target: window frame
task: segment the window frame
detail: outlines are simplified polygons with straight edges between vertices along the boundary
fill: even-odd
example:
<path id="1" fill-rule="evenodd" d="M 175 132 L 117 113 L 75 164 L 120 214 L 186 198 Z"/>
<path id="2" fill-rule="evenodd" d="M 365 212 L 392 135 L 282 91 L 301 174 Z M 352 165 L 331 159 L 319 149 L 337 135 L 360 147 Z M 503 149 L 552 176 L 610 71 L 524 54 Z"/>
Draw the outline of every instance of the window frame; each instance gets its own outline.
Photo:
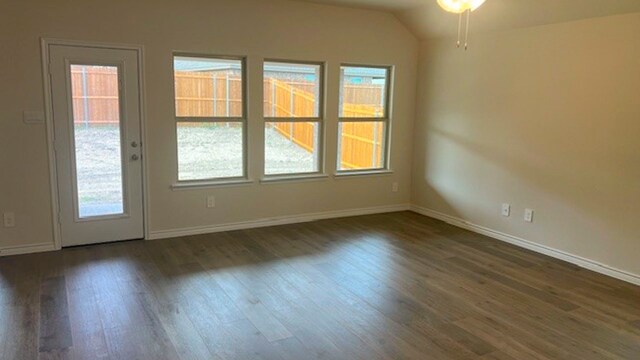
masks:
<path id="1" fill-rule="evenodd" d="M 273 182 L 283 180 L 314 178 L 323 178 L 325 174 L 325 156 L 324 152 L 325 148 L 324 144 L 325 134 L 325 118 L 326 62 L 322 61 L 297 60 L 270 58 L 264 58 L 262 62 L 262 87 L 264 83 L 265 64 L 270 63 L 275 63 L 318 66 L 319 70 L 318 81 L 319 81 L 318 100 L 318 115 L 315 117 L 280 117 L 266 116 L 264 109 L 264 92 L 262 98 L 263 119 L 262 130 L 264 135 L 262 139 L 266 139 L 266 127 L 267 123 L 284 123 L 307 122 L 317 123 L 318 128 L 317 151 L 317 157 L 318 170 L 310 172 L 266 174 L 266 141 L 263 142 L 262 150 L 264 159 L 262 169 L 263 178 L 261 182 Z"/>
<path id="2" fill-rule="evenodd" d="M 172 69 L 173 109 L 176 139 L 175 148 L 176 159 L 175 176 L 175 182 L 172 188 L 196 187 L 206 186 L 242 184 L 249 182 L 248 171 L 248 98 L 247 56 L 241 55 L 236 56 L 232 55 L 221 55 L 174 51 L 172 54 Z M 175 71 L 175 61 L 179 57 L 228 60 L 241 61 L 241 73 L 242 104 L 241 109 L 242 113 L 240 117 L 234 116 L 208 116 L 204 117 L 182 116 L 177 116 Z M 238 123 L 242 124 L 242 176 L 217 177 L 197 179 L 180 180 L 179 163 L 179 148 L 177 135 L 179 123 Z"/>
<path id="3" fill-rule="evenodd" d="M 395 67 L 391 65 L 377 65 L 350 63 L 341 63 L 339 66 L 340 73 L 339 82 L 338 105 L 338 113 L 336 171 L 335 176 L 348 176 L 378 174 L 391 173 L 390 160 L 390 148 L 392 115 L 392 99 L 393 93 L 392 89 L 393 85 Z M 341 117 L 343 85 L 343 78 L 342 69 L 345 67 L 354 67 L 365 68 L 382 69 L 386 70 L 384 113 L 382 117 Z M 375 122 L 384 123 L 385 129 L 383 138 L 384 144 L 382 151 L 382 167 L 361 169 L 340 169 L 341 163 L 341 151 L 342 135 L 340 132 L 340 125 L 343 123 L 355 123 L 358 122 Z"/>

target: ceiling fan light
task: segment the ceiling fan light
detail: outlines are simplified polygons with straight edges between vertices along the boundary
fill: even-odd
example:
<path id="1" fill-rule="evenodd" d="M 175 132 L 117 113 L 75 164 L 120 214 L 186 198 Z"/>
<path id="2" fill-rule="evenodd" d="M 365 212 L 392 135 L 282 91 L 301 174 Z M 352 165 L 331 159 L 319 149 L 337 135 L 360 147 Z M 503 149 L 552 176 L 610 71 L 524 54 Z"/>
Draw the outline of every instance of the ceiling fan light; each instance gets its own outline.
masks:
<path id="1" fill-rule="evenodd" d="M 482 5 L 486 0 L 437 0 L 437 2 L 440 6 L 442 8 L 446 11 L 453 13 L 459 14 L 464 12 L 468 10 L 473 11 Z"/>

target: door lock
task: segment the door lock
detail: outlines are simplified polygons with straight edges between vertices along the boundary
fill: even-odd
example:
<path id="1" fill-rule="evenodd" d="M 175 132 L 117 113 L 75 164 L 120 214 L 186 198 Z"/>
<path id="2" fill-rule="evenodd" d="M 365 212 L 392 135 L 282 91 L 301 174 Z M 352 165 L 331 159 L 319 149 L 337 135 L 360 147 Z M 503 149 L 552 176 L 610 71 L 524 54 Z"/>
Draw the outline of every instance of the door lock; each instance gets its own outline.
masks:
<path id="1" fill-rule="evenodd" d="M 134 141 L 132 142 L 131 143 L 131 147 L 135 148 L 138 147 L 138 143 Z"/>
<path id="2" fill-rule="evenodd" d="M 140 157 L 136 154 L 132 154 L 134 155 L 131 155 L 131 160 L 133 161 L 137 161 L 139 158 Z"/>

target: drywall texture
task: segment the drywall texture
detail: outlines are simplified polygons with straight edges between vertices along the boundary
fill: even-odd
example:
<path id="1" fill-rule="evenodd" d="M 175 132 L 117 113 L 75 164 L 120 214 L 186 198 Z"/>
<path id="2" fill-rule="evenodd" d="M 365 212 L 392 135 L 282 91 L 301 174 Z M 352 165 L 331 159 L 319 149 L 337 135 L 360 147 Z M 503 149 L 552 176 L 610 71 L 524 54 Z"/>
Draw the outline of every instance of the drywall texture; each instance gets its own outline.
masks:
<path id="1" fill-rule="evenodd" d="M 16 228 L 0 228 L 0 248 L 52 242 L 52 225 L 45 125 L 25 125 L 21 119 L 23 110 L 44 111 L 40 48 L 40 37 L 144 45 L 146 86 L 148 177 L 151 231 L 230 223 L 279 216 L 401 204 L 407 204 L 410 198 L 411 134 L 414 117 L 418 42 L 392 15 L 378 12 L 279 0 L 95 1 L 67 0 L 63 1 L 25 0 L 0 3 L 0 110 L 0 158 L 2 172 L 0 176 L 0 211 L 15 211 Z M 257 180 L 261 171 L 262 117 L 261 62 L 263 58 L 327 61 L 326 134 L 326 166 L 329 173 L 335 169 L 336 156 L 339 66 L 340 62 L 391 65 L 396 67 L 395 78 L 391 154 L 392 175 L 335 180 L 331 178 L 310 182 L 266 184 L 194 190 L 172 191 L 169 186 L 175 182 L 177 163 L 173 97 L 172 51 L 248 56 L 249 85 L 249 152 L 250 178 Z M 216 195 L 216 207 L 207 210 L 205 198 L 209 194 Z M 400 182 L 400 191 L 394 194 L 391 190 L 393 181 Z"/>
<path id="2" fill-rule="evenodd" d="M 472 36 L 469 52 L 456 50 L 453 40 L 431 41 L 422 45 L 419 77 L 412 198 L 414 204 L 614 267 L 640 275 L 640 114 L 640 13 L 631 14 Z M 501 202 L 512 203 L 512 216 L 507 218 L 499 216 Z M 535 208 L 534 223 L 525 223 L 523 219 L 524 208 Z"/>

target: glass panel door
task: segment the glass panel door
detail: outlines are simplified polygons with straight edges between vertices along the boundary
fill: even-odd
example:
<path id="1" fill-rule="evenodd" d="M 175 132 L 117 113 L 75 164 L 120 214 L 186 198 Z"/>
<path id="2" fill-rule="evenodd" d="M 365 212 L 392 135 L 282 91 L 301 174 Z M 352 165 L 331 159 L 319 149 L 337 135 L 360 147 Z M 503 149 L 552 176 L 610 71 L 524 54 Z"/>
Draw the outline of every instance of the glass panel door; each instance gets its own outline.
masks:
<path id="1" fill-rule="evenodd" d="M 49 62 L 51 101 L 52 106 L 58 204 L 57 220 L 59 224 L 60 242 L 63 247 L 144 238 L 144 198 L 141 126 L 141 92 L 139 50 L 135 49 L 47 43 Z"/>
<path id="2" fill-rule="evenodd" d="M 120 215 L 125 212 L 124 199 L 121 123 L 121 112 L 119 88 L 119 70 L 117 66 L 86 65 L 72 64 L 70 68 L 73 113 L 71 117 L 73 122 L 73 144 L 75 156 L 75 185 L 74 192 L 77 217 L 81 219 L 91 217 Z"/>

